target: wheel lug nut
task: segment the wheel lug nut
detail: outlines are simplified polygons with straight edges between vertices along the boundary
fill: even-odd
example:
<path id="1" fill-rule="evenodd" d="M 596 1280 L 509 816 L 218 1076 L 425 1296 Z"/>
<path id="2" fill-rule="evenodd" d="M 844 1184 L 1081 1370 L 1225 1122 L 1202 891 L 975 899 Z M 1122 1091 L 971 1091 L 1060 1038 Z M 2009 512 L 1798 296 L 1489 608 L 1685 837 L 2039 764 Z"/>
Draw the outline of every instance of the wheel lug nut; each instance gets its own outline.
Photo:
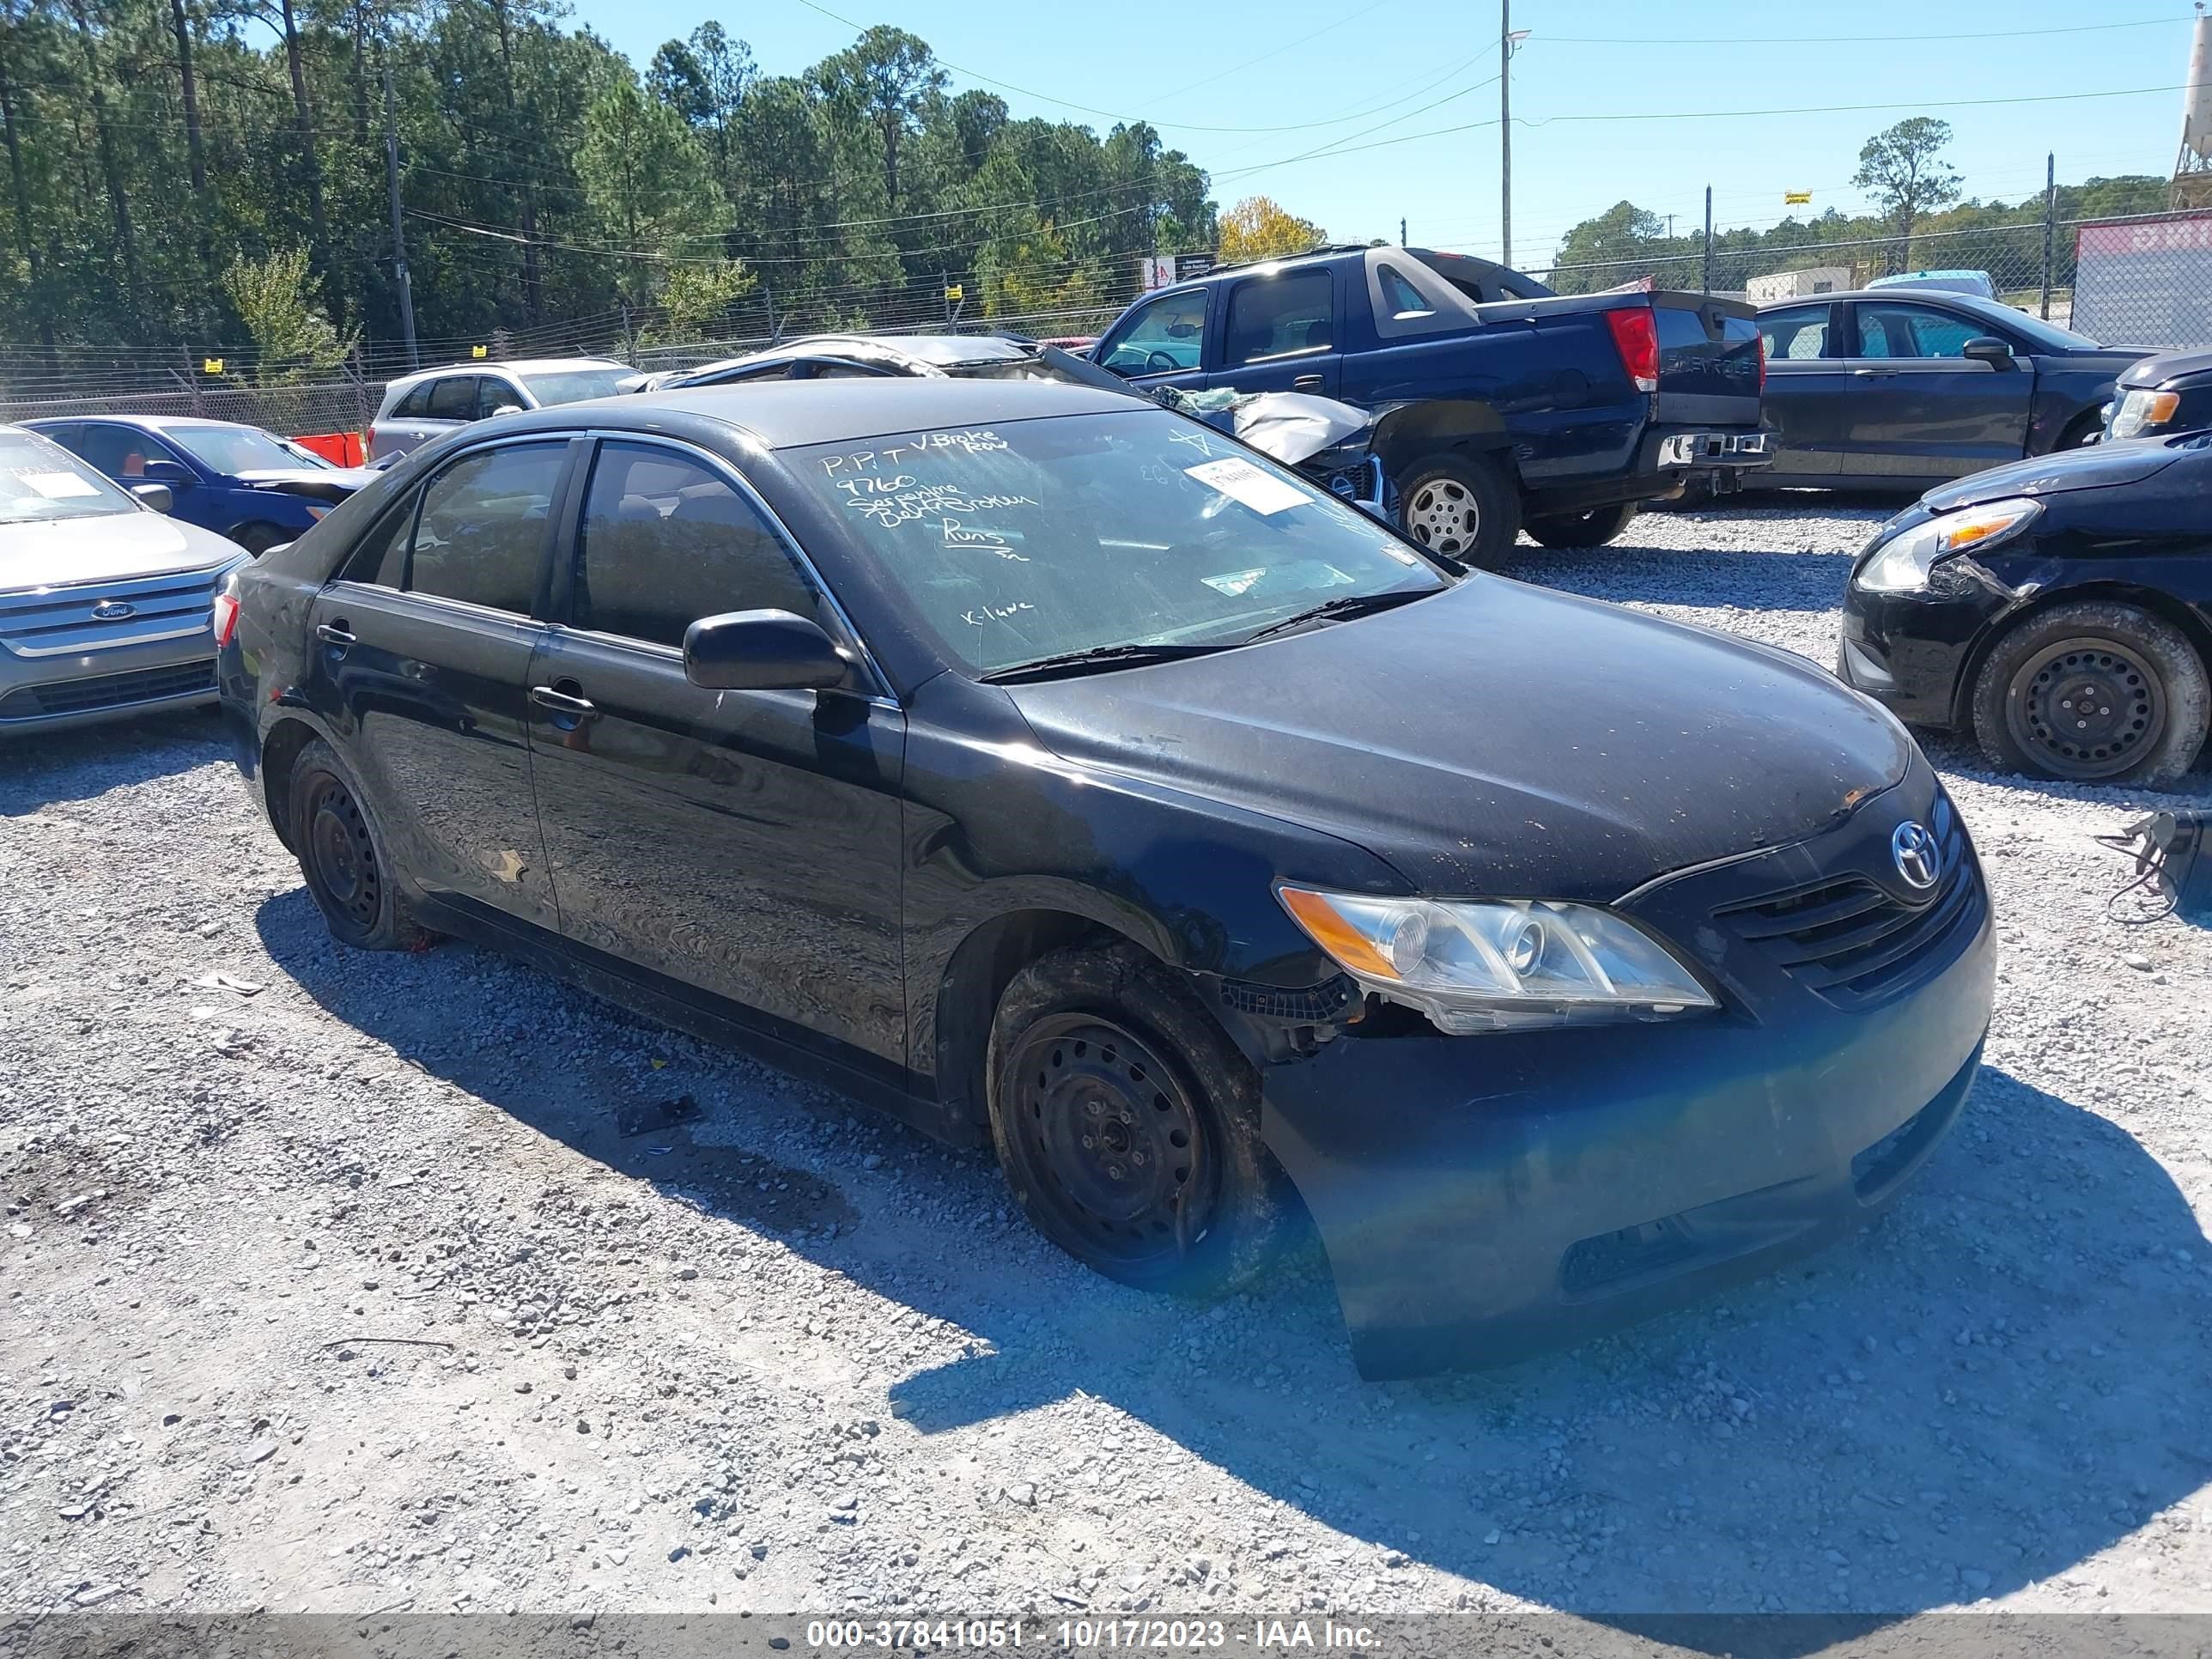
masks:
<path id="1" fill-rule="evenodd" d="M 1086 1150 L 1095 1149 L 1096 1143 L 1094 1138 L 1088 1136 L 1082 1137 L 1081 1145 Z"/>

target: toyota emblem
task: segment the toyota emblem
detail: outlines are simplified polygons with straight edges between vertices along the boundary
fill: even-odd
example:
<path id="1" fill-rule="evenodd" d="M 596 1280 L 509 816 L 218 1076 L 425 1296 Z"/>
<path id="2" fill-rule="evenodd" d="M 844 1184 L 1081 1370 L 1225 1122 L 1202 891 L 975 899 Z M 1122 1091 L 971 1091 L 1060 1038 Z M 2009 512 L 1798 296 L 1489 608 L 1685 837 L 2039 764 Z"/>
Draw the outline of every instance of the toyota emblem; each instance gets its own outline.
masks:
<path id="1" fill-rule="evenodd" d="M 119 621 L 130 618 L 136 615 L 136 607 L 126 602 L 117 600 L 106 600 L 95 605 L 89 613 L 94 619 L 103 621 Z"/>
<path id="2" fill-rule="evenodd" d="M 1892 855 L 1898 872 L 1905 883 L 1917 890 L 1925 891 L 1935 887 L 1942 873 L 1942 857 L 1941 845 L 1934 833 L 1917 821 L 1907 821 L 1898 825 L 1892 837 Z"/>

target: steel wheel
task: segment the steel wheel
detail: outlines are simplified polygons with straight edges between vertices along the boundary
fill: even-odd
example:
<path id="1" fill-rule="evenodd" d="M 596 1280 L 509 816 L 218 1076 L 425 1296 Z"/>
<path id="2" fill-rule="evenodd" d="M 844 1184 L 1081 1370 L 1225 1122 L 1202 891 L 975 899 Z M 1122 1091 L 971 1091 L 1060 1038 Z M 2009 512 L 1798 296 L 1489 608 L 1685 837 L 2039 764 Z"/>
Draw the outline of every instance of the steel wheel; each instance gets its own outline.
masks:
<path id="1" fill-rule="evenodd" d="M 1025 1031 L 1008 1060 L 1015 1121 L 1008 1125 L 1008 1149 L 1020 1165 L 1018 1175 L 1041 1209 L 1046 1231 L 1077 1255 L 1111 1271 L 1142 1271 L 1183 1257 L 1210 1225 L 1219 1192 L 1219 1170 L 1202 1115 L 1178 1073 L 1150 1044 L 1118 1024 L 1093 1014 L 1067 1013 L 1041 1019 Z"/>
<path id="2" fill-rule="evenodd" d="M 1473 550 L 1480 530 L 1481 514 L 1480 504 L 1472 492 L 1455 478 L 1442 477 L 1423 480 L 1404 501 L 1403 522 L 1407 534 L 1425 547 L 1455 556 Z"/>
<path id="3" fill-rule="evenodd" d="M 307 801 L 309 809 L 304 839 L 307 872 L 324 899 L 325 913 L 364 936 L 376 927 L 383 905 L 383 878 L 369 825 L 356 800 L 340 781 L 326 773 L 319 775 L 310 783 Z"/>
<path id="4" fill-rule="evenodd" d="M 2165 688 L 2160 676 L 2136 651 L 2114 640 L 2074 639 L 2058 641 L 2032 656 L 2017 672 L 2008 691 L 2005 716 L 2012 738 L 2039 765 L 2057 777 L 2079 781 L 2107 778 L 2131 769 L 2161 739 L 2167 715 Z"/>

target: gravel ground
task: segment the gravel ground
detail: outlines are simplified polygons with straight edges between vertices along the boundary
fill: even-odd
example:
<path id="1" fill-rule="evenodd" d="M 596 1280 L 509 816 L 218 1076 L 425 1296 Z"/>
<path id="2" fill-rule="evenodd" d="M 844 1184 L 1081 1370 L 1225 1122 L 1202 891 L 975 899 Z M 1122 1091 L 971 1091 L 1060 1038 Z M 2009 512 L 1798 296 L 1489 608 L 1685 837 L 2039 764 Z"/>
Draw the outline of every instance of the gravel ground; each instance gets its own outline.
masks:
<path id="1" fill-rule="evenodd" d="M 1280 1285 L 1194 1316 L 1087 1276 L 1028 1231 L 984 1155 L 947 1152 L 835 1097 L 638 1021 L 472 947 L 381 957 L 337 950 L 221 752 L 211 720 L 196 718 L 16 745 L 0 772 L 0 1187 L 8 1211 L 0 1348 L 0 1606 L 9 1609 L 805 1609 L 1337 1611 L 1561 1608 L 1590 1617 L 1770 1608 L 1905 1613 L 1989 1600 L 2029 1610 L 2212 1611 L 2212 933 L 2173 921 L 2129 929 L 2104 913 L 2122 865 L 2089 841 L 2148 803 L 2121 789 L 2061 789 L 1991 776 L 1955 744 L 1932 750 L 1983 847 L 2002 922 L 2000 1008 L 1973 1104 L 1911 1194 L 1881 1225 L 1802 1267 L 1680 1316 L 1499 1374 L 1375 1387 L 1356 1380 L 1326 1283 L 1310 1257 Z M 1848 554 L 1881 510 L 1815 504 L 1644 518 L 1613 550 L 1525 557 L 1516 573 L 1828 659 Z"/>

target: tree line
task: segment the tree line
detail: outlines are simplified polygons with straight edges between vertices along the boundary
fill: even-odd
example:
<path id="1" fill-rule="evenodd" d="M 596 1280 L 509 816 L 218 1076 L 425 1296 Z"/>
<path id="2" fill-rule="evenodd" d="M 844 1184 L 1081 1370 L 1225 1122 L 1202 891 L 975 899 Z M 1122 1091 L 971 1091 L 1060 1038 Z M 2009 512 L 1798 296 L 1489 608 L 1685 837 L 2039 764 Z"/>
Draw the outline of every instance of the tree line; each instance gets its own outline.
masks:
<path id="1" fill-rule="evenodd" d="M 969 318 L 1075 310 L 1126 295 L 1141 256 L 1214 246 L 1218 219 L 1205 172 L 1143 122 L 1109 130 L 1013 115 L 994 93 L 952 90 L 926 41 L 882 26 L 796 75 L 762 74 L 748 46 L 711 20 L 659 48 L 642 71 L 587 27 L 569 27 L 550 0 L 0 0 L 0 127 L 8 177 L 0 275 L 0 342 L 70 357 L 88 345 L 144 355 L 249 339 L 299 367 L 334 361 L 362 337 L 386 350 L 401 332 L 386 181 L 386 113 L 395 140 L 417 334 L 428 342 L 514 338 L 552 347 L 569 324 L 629 312 L 671 336 L 710 336 L 744 307 L 799 327 L 882 325 L 951 278 Z"/>
<path id="2" fill-rule="evenodd" d="M 1916 116 L 1872 137 L 1863 145 L 1854 184 L 1870 201 L 1869 211 L 1848 215 L 1832 208 L 1807 218 L 1790 216 L 1769 228 L 1717 230 L 1712 241 L 1711 288 L 1738 293 L 1756 276 L 1820 265 L 1850 268 L 1856 282 L 1924 268 L 1988 270 L 2000 289 L 2019 295 L 2040 283 L 2045 200 L 2042 191 L 2014 203 L 1965 197 L 1960 177 L 1942 155 L 1952 136 L 1948 123 Z M 1696 287 L 1702 278 L 1705 245 L 1702 227 L 1670 235 L 1667 218 L 1625 200 L 1572 228 L 1560 245 L 1549 280 L 1561 293 L 1594 292 L 1650 274 L 1668 287 Z M 2160 211 L 2167 204 L 2167 181 L 2147 175 L 2124 175 L 2056 186 L 2050 210 L 2056 222 Z M 2074 282 L 2075 239 L 2063 228 L 2052 238 L 2052 284 L 2065 289 Z"/>

